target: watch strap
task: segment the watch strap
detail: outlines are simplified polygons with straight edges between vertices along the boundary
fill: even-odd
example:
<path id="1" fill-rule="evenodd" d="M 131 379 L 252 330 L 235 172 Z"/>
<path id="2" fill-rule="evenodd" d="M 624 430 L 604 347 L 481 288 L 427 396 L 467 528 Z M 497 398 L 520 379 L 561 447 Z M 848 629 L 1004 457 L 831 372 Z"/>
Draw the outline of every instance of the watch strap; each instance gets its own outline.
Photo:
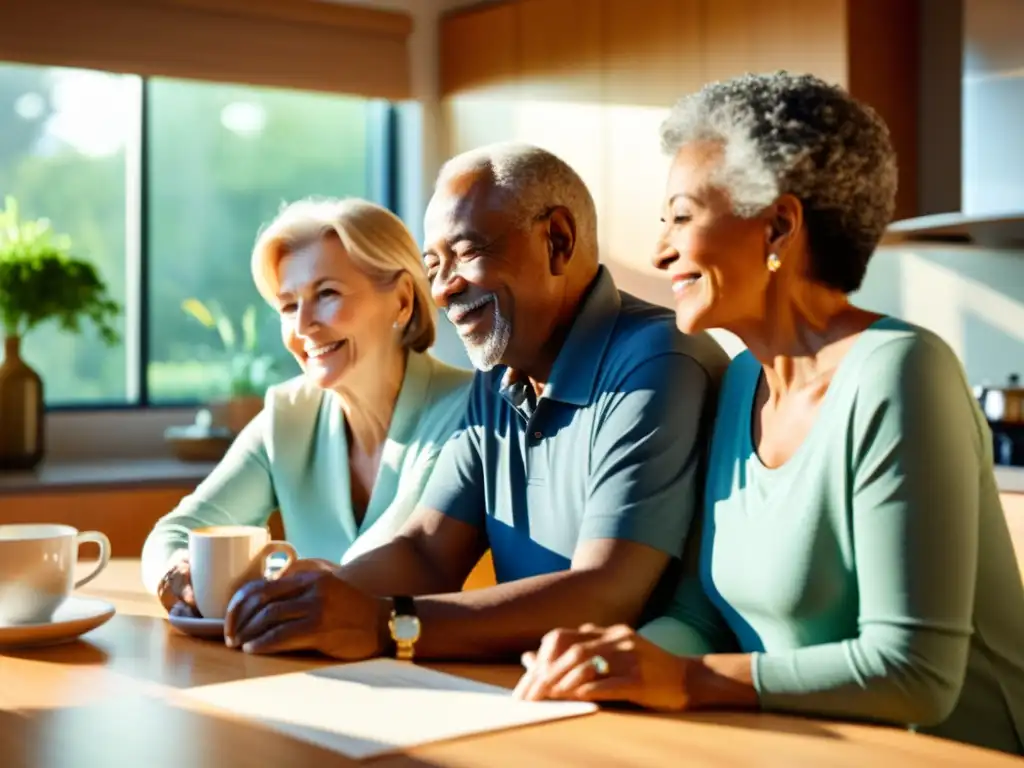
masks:
<path id="1" fill-rule="evenodd" d="M 396 635 L 393 624 L 395 620 L 401 617 L 411 618 L 417 622 L 415 600 L 410 596 L 394 596 L 392 600 L 392 617 L 391 638 L 394 644 L 394 653 L 396 659 L 404 661 L 412 661 L 415 654 L 415 640 L 401 639 Z"/>
<path id="2" fill-rule="evenodd" d="M 409 596 L 396 596 L 392 598 L 393 612 L 396 616 L 415 616 L 416 612 L 415 601 L 413 597 Z"/>

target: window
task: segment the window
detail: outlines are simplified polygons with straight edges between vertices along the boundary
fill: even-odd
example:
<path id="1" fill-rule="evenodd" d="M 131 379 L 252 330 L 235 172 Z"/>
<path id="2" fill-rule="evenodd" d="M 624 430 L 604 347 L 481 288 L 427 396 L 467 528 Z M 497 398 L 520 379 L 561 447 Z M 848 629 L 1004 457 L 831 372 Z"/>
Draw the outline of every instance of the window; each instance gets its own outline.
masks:
<path id="1" fill-rule="evenodd" d="M 116 300 L 125 303 L 126 155 L 140 103 L 138 78 L 86 71 L 0 64 L 0 198 L 11 193 L 19 200 L 23 217 L 44 217 L 72 238 L 77 256 L 94 262 Z M 127 396 L 126 350 L 108 348 L 88 326 L 79 337 L 67 336 L 48 325 L 37 328 L 23 343 L 23 355 L 44 379 L 46 399 L 51 403 L 124 403 Z"/>
<path id="2" fill-rule="evenodd" d="M 139 405 L 201 402 L 246 390 L 238 372 L 252 370 L 255 388 L 296 374 L 296 365 L 282 348 L 275 313 L 261 300 L 250 279 L 249 258 L 259 226 L 272 218 L 284 202 L 311 195 L 358 196 L 389 204 L 390 105 L 357 97 L 0 63 L 0 195 L 14 193 L 27 216 L 45 216 L 74 239 L 79 253 L 93 259 L 118 300 L 125 305 L 122 349 L 109 349 L 89 334 L 71 338 L 48 327 L 35 331 L 23 342 L 27 359 L 44 377 L 48 405 L 118 404 Z"/>

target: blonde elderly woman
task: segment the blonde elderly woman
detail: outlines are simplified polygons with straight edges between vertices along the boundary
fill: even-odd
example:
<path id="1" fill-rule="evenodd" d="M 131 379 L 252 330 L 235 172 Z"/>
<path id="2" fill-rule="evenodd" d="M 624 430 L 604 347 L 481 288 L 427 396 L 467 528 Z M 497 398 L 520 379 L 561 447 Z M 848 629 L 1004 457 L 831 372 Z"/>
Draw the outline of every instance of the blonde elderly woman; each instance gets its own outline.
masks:
<path id="1" fill-rule="evenodd" d="M 309 200 L 288 205 L 259 235 L 252 257 L 252 274 L 261 295 L 279 312 L 284 345 L 300 364 L 302 375 L 267 390 L 263 411 L 241 432 L 212 474 L 156 525 L 145 544 L 142 559 L 144 581 L 170 611 L 191 613 L 194 607 L 189 580 L 187 544 L 190 529 L 216 525 L 264 525 L 274 509 L 280 510 L 285 536 L 301 557 L 343 562 L 391 539 L 415 507 L 439 452 L 462 418 L 471 373 L 445 365 L 426 352 L 435 340 L 435 312 L 417 244 L 400 219 L 382 207 L 360 200 Z"/>
<path id="2" fill-rule="evenodd" d="M 715 327 L 734 331 L 748 348 L 732 362 L 723 383 L 708 462 L 698 562 L 693 578 L 683 580 L 673 609 L 636 634 L 628 628 L 563 630 L 552 633 L 524 661 L 528 669 L 516 691 L 523 698 L 623 699 L 658 709 L 749 708 L 888 723 L 1019 754 L 1024 733 L 1024 591 L 994 478 L 990 433 L 955 354 L 940 337 L 904 321 L 862 310 L 849 302 L 895 209 L 896 163 L 886 127 L 873 111 L 816 78 L 779 73 L 712 84 L 678 104 L 662 128 L 662 143 L 673 159 L 663 209 L 664 229 L 654 262 L 671 278 L 679 329 L 689 333 Z"/>

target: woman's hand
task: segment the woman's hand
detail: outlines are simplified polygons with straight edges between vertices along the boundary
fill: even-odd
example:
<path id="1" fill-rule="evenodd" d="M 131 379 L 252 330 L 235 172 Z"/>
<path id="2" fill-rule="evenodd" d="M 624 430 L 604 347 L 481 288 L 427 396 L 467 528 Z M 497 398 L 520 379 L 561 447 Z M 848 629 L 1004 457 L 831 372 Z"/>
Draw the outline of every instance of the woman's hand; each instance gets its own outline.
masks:
<path id="1" fill-rule="evenodd" d="M 181 558 L 171 567 L 158 584 L 157 595 L 168 614 L 195 617 L 200 616 L 194 597 L 191 581 L 189 563 L 187 558 Z"/>
<path id="2" fill-rule="evenodd" d="M 558 629 L 548 633 L 543 639 L 537 652 L 524 654 L 523 663 L 527 670 L 516 687 L 514 695 L 525 700 L 558 699 L 574 699 L 596 701 L 628 701 L 654 710 L 675 711 L 686 709 L 690 704 L 687 688 L 689 674 L 698 661 L 674 656 L 638 635 L 629 626 L 618 626 L 606 629 L 584 624 L 579 630 Z"/>
<path id="3" fill-rule="evenodd" d="M 239 647 L 247 653 L 272 653 L 313 650 L 344 660 L 357 660 L 379 655 L 383 651 L 387 617 L 391 613 L 385 601 L 361 592 L 335 575 L 335 568 L 330 562 L 319 560 L 298 560 L 279 577 L 272 579 L 257 579 L 242 586 L 230 600 L 225 621 L 225 639 L 229 647 Z"/>

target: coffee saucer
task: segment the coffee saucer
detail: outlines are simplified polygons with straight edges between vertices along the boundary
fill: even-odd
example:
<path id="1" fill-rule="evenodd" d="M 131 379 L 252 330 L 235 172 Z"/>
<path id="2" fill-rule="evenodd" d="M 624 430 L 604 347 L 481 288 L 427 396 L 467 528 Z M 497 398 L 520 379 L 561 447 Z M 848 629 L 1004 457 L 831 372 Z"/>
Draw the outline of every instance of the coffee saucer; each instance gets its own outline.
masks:
<path id="1" fill-rule="evenodd" d="M 167 617 L 169 622 L 176 630 L 194 637 L 212 639 L 224 639 L 224 619 L 211 619 L 172 614 Z"/>
<path id="2" fill-rule="evenodd" d="M 0 625 L 0 649 L 8 649 L 54 645 L 72 642 L 84 634 L 101 626 L 114 616 L 116 611 L 114 606 L 104 600 L 75 596 L 70 596 L 55 611 L 51 621 L 37 624 Z"/>

